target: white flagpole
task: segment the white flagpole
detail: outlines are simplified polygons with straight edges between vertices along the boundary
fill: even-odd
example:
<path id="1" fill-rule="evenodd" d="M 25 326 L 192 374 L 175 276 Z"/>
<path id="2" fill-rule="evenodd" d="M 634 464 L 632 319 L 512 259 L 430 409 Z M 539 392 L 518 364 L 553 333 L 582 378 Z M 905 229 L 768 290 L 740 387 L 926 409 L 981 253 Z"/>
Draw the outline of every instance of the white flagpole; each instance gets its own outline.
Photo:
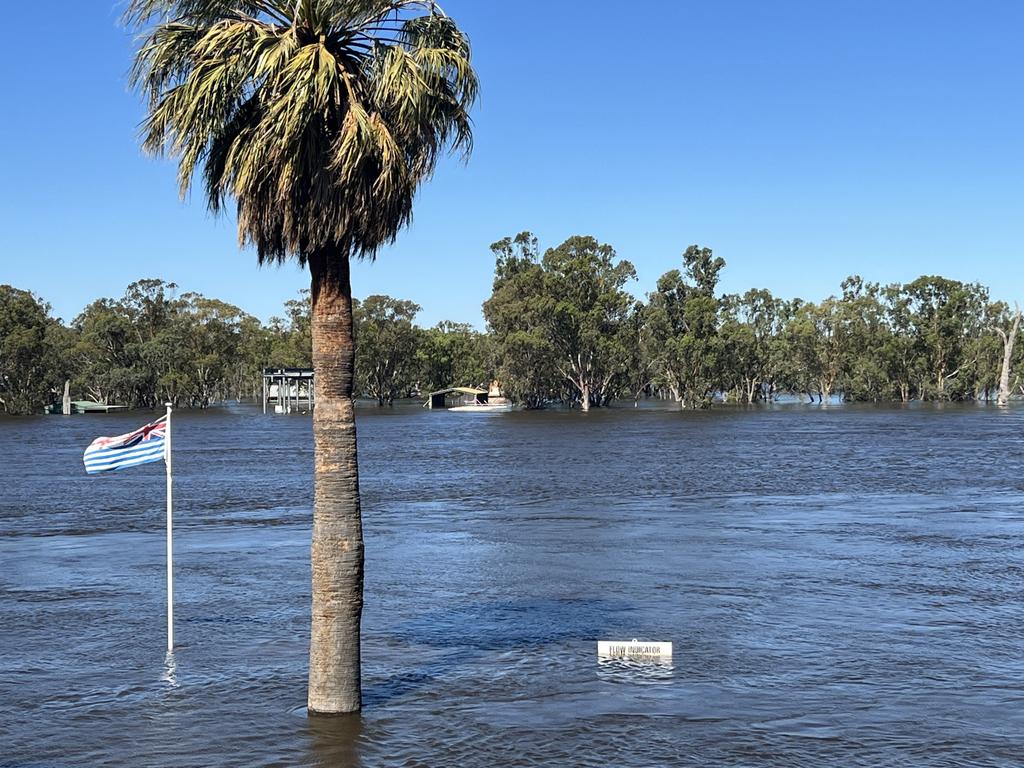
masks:
<path id="1" fill-rule="evenodd" d="M 172 540 L 173 500 L 172 489 L 173 485 L 172 472 L 172 448 L 171 425 L 172 404 L 167 402 L 166 425 L 165 460 L 166 468 L 166 495 L 167 507 L 166 530 L 167 603 L 167 649 L 169 653 L 173 652 L 173 549 Z"/>

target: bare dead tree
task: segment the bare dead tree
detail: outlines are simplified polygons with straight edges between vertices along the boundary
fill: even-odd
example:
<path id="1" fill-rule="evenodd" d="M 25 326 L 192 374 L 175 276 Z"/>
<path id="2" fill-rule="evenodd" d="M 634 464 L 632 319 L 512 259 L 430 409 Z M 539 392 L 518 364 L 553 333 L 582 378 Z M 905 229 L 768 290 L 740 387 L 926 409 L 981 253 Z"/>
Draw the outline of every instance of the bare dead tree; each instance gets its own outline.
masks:
<path id="1" fill-rule="evenodd" d="M 1020 307 L 1015 303 L 1015 313 L 1009 334 L 1000 327 L 995 328 L 1003 343 L 1004 349 L 997 400 L 998 405 L 1003 406 L 1007 404 L 1011 394 L 1010 381 L 1010 374 L 1015 340 L 1017 336 L 1022 317 Z"/>

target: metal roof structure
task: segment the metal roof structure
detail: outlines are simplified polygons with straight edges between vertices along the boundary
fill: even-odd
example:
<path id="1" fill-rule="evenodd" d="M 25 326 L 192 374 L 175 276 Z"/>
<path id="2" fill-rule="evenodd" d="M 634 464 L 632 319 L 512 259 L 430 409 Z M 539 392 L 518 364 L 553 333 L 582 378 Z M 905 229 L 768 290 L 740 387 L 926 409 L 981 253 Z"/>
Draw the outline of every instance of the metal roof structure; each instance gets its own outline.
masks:
<path id="1" fill-rule="evenodd" d="M 456 393 L 471 395 L 478 395 L 487 394 L 487 391 L 479 389 L 466 387 L 452 387 L 429 393 L 429 397 L 443 394 Z"/>

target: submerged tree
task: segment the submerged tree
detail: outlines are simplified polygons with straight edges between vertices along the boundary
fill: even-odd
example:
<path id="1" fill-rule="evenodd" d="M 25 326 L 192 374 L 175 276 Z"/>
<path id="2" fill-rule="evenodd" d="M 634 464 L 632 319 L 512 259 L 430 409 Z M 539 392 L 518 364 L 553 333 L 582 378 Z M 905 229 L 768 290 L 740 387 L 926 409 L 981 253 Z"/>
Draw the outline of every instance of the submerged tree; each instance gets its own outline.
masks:
<path id="1" fill-rule="evenodd" d="M 692 245 L 683 253 L 684 272 L 672 270 L 659 278 L 656 291 L 649 295 L 650 324 L 657 349 L 657 367 L 661 381 L 667 386 L 682 408 L 706 408 L 710 405 L 719 377 L 723 346 L 718 327 L 720 299 L 715 295 L 719 274 L 725 263 L 721 257 L 713 257 L 711 249 Z"/>
<path id="2" fill-rule="evenodd" d="M 183 332 L 179 335 L 182 351 L 188 361 L 183 367 L 186 374 L 184 379 L 185 395 L 193 407 L 208 408 L 214 401 L 227 399 L 233 374 L 243 342 L 243 330 L 251 325 L 252 318 L 232 305 L 194 293 L 187 293 L 181 298 L 180 325 Z"/>
<path id="3" fill-rule="evenodd" d="M 176 298 L 176 285 L 152 278 L 131 283 L 122 299 L 101 299 L 93 302 L 74 320 L 75 341 L 70 354 L 75 367 L 74 390 L 100 402 L 150 408 L 170 401 L 176 406 L 204 408 L 253 387 L 270 355 L 269 336 L 258 320 L 230 304 L 190 292 Z"/>
<path id="4" fill-rule="evenodd" d="M 848 335 L 842 302 L 834 297 L 830 297 L 819 304 L 806 303 L 799 306 L 785 329 L 785 336 L 790 354 L 789 383 L 794 392 L 806 392 L 810 396 L 816 393 L 820 402 L 827 402 L 848 368 Z"/>
<path id="5" fill-rule="evenodd" d="M 626 323 L 634 300 L 623 288 L 636 274 L 630 262 L 616 259 L 615 249 L 588 236 L 574 236 L 540 256 L 535 236 L 526 232 L 491 245 L 497 261 L 493 295 L 484 305 L 484 312 L 500 351 L 503 378 L 511 394 L 527 403 L 528 407 L 539 407 L 550 392 L 564 389 L 569 402 L 578 402 L 582 410 L 604 405 L 614 396 L 616 379 L 625 376 L 628 356 L 625 346 Z"/>
<path id="6" fill-rule="evenodd" d="M 498 371 L 507 394 L 530 409 L 542 408 L 559 386 L 559 378 L 554 349 L 545 327 L 545 319 L 550 311 L 550 303 L 544 295 L 544 272 L 540 262 L 537 238 L 528 232 L 521 232 L 514 238 L 507 238 L 490 245 L 497 261 L 492 296 L 484 303 L 483 311 L 495 343 Z"/>
<path id="7" fill-rule="evenodd" d="M 741 296 L 731 295 L 723 298 L 723 321 L 719 330 L 723 343 L 723 384 L 739 393 L 741 400 L 750 405 L 761 400 L 770 401 L 773 397 L 784 361 L 778 343 L 789 316 L 787 303 L 775 297 L 766 289 L 751 289 Z"/>
<path id="8" fill-rule="evenodd" d="M 623 377 L 624 387 L 633 399 L 634 408 L 638 406 L 641 396 L 650 391 L 656 378 L 655 360 L 656 352 L 647 314 L 647 306 L 641 301 L 634 301 L 628 314 L 617 333 L 619 343 L 624 352 L 625 371 Z"/>
<path id="9" fill-rule="evenodd" d="M 901 288 L 907 299 L 920 362 L 919 398 L 924 399 L 946 400 L 963 398 L 971 389 L 968 377 L 964 375 L 977 361 L 976 349 L 972 348 L 971 340 L 981 335 L 985 321 L 984 311 L 988 301 L 988 291 L 982 286 L 935 276 L 923 276 Z"/>
<path id="10" fill-rule="evenodd" d="M 544 326 L 554 354 L 555 365 L 561 375 L 572 387 L 583 411 L 593 406 L 606 405 L 613 396 L 615 379 L 625 374 L 628 357 L 623 335 L 633 300 L 625 290 L 626 283 L 637 278 L 631 262 L 617 259 L 612 247 L 587 236 L 575 236 L 545 253 L 541 261 L 543 280 Z"/>
<path id="11" fill-rule="evenodd" d="M 475 330 L 469 324 L 443 321 L 435 327 L 420 331 L 416 353 L 419 389 L 423 392 L 430 392 L 453 386 L 487 387 L 494 377 L 493 351 L 490 337 Z"/>
<path id="12" fill-rule="evenodd" d="M 96 401 L 152 408 L 165 401 L 179 404 L 183 395 L 183 374 L 181 369 L 186 329 L 179 316 L 181 303 L 176 297 L 177 285 L 151 278 L 132 282 L 120 299 L 105 298 L 92 301 L 74 321 L 79 340 L 73 352 L 79 369 L 75 387 Z"/>
<path id="13" fill-rule="evenodd" d="M 360 710 L 360 634 L 364 560 L 358 481 L 353 391 L 355 367 L 349 259 L 371 258 L 410 221 L 415 191 L 431 174 L 440 155 L 449 149 L 471 150 L 469 110 L 478 89 L 467 37 L 429 0 L 129 0 L 127 21 L 144 34 L 131 78 L 149 99 L 143 134 L 145 149 L 177 157 L 182 194 L 201 177 L 209 207 L 216 212 L 235 201 L 240 244 L 254 246 L 260 262 L 294 259 L 311 270 L 313 364 L 316 371 L 314 514 L 312 550 L 312 616 L 308 703 L 310 712 L 337 713 Z"/>
<path id="14" fill-rule="evenodd" d="M 55 388 L 62 387 L 69 368 L 67 353 L 73 341 L 67 329 L 58 321 L 50 316 L 50 307 L 31 293 L 8 285 L 0 285 L 0 411 L 13 414 L 25 414 L 36 412 L 50 401 Z"/>
<path id="15" fill-rule="evenodd" d="M 421 307 L 413 302 L 395 299 L 388 296 L 372 295 L 356 305 L 354 313 L 358 353 L 356 369 L 359 391 L 377 401 L 378 406 L 391 405 L 395 399 L 406 395 L 415 382 L 417 372 L 416 350 L 418 334 L 413 322 Z"/>
<path id="16" fill-rule="evenodd" d="M 891 284 L 881 290 L 885 323 L 890 332 L 887 340 L 876 351 L 881 366 L 896 395 L 901 402 L 908 403 L 914 391 L 915 382 L 921 379 L 921 363 L 919 351 L 913 333 L 913 317 L 910 299 L 899 284 Z"/>
<path id="17" fill-rule="evenodd" d="M 886 322 L 885 308 L 881 300 L 881 287 L 878 283 L 867 282 L 858 276 L 850 276 L 842 284 L 843 294 L 840 303 L 846 346 L 844 376 L 842 380 L 842 389 L 847 400 L 876 401 L 892 399 L 894 392 L 885 370 L 884 357 L 880 352 L 890 344 L 892 332 Z"/>
<path id="18" fill-rule="evenodd" d="M 1012 390 L 1010 380 L 1014 359 L 1014 350 L 1022 318 L 1022 314 L 1018 305 L 1011 315 L 1007 306 L 1000 302 L 994 308 L 996 317 L 992 326 L 998 335 L 1002 344 L 1002 352 L 999 370 L 999 379 L 997 401 L 999 405 L 1005 406 L 1009 401 Z"/>

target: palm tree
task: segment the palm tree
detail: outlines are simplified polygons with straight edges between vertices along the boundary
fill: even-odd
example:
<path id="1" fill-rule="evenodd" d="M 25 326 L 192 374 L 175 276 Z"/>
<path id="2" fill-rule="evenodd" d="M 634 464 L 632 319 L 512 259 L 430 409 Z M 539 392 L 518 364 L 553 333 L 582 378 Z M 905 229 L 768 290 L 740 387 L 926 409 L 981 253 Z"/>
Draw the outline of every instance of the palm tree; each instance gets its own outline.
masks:
<path id="1" fill-rule="evenodd" d="M 469 115 L 478 88 L 466 36 L 434 3 L 423 0 L 129 0 L 125 22 L 141 34 L 131 79 L 149 100 L 142 131 L 145 150 L 176 157 L 181 195 L 200 179 L 210 209 L 219 213 L 232 199 L 236 207 L 240 246 L 253 246 L 261 263 L 296 259 L 311 272 L 313 362 L 316 374 L 314 510 L 312 545 L 312 611 L 308 703 L 311 713 L 355 712 L 361 708 L 359 632 L 362 608 L 363 552 L 353 394 L 354 348 L 349 259 L 374 257 L 410 220 L 415 193 L 445 151 L 471 152 L 472 138 Z"/>

